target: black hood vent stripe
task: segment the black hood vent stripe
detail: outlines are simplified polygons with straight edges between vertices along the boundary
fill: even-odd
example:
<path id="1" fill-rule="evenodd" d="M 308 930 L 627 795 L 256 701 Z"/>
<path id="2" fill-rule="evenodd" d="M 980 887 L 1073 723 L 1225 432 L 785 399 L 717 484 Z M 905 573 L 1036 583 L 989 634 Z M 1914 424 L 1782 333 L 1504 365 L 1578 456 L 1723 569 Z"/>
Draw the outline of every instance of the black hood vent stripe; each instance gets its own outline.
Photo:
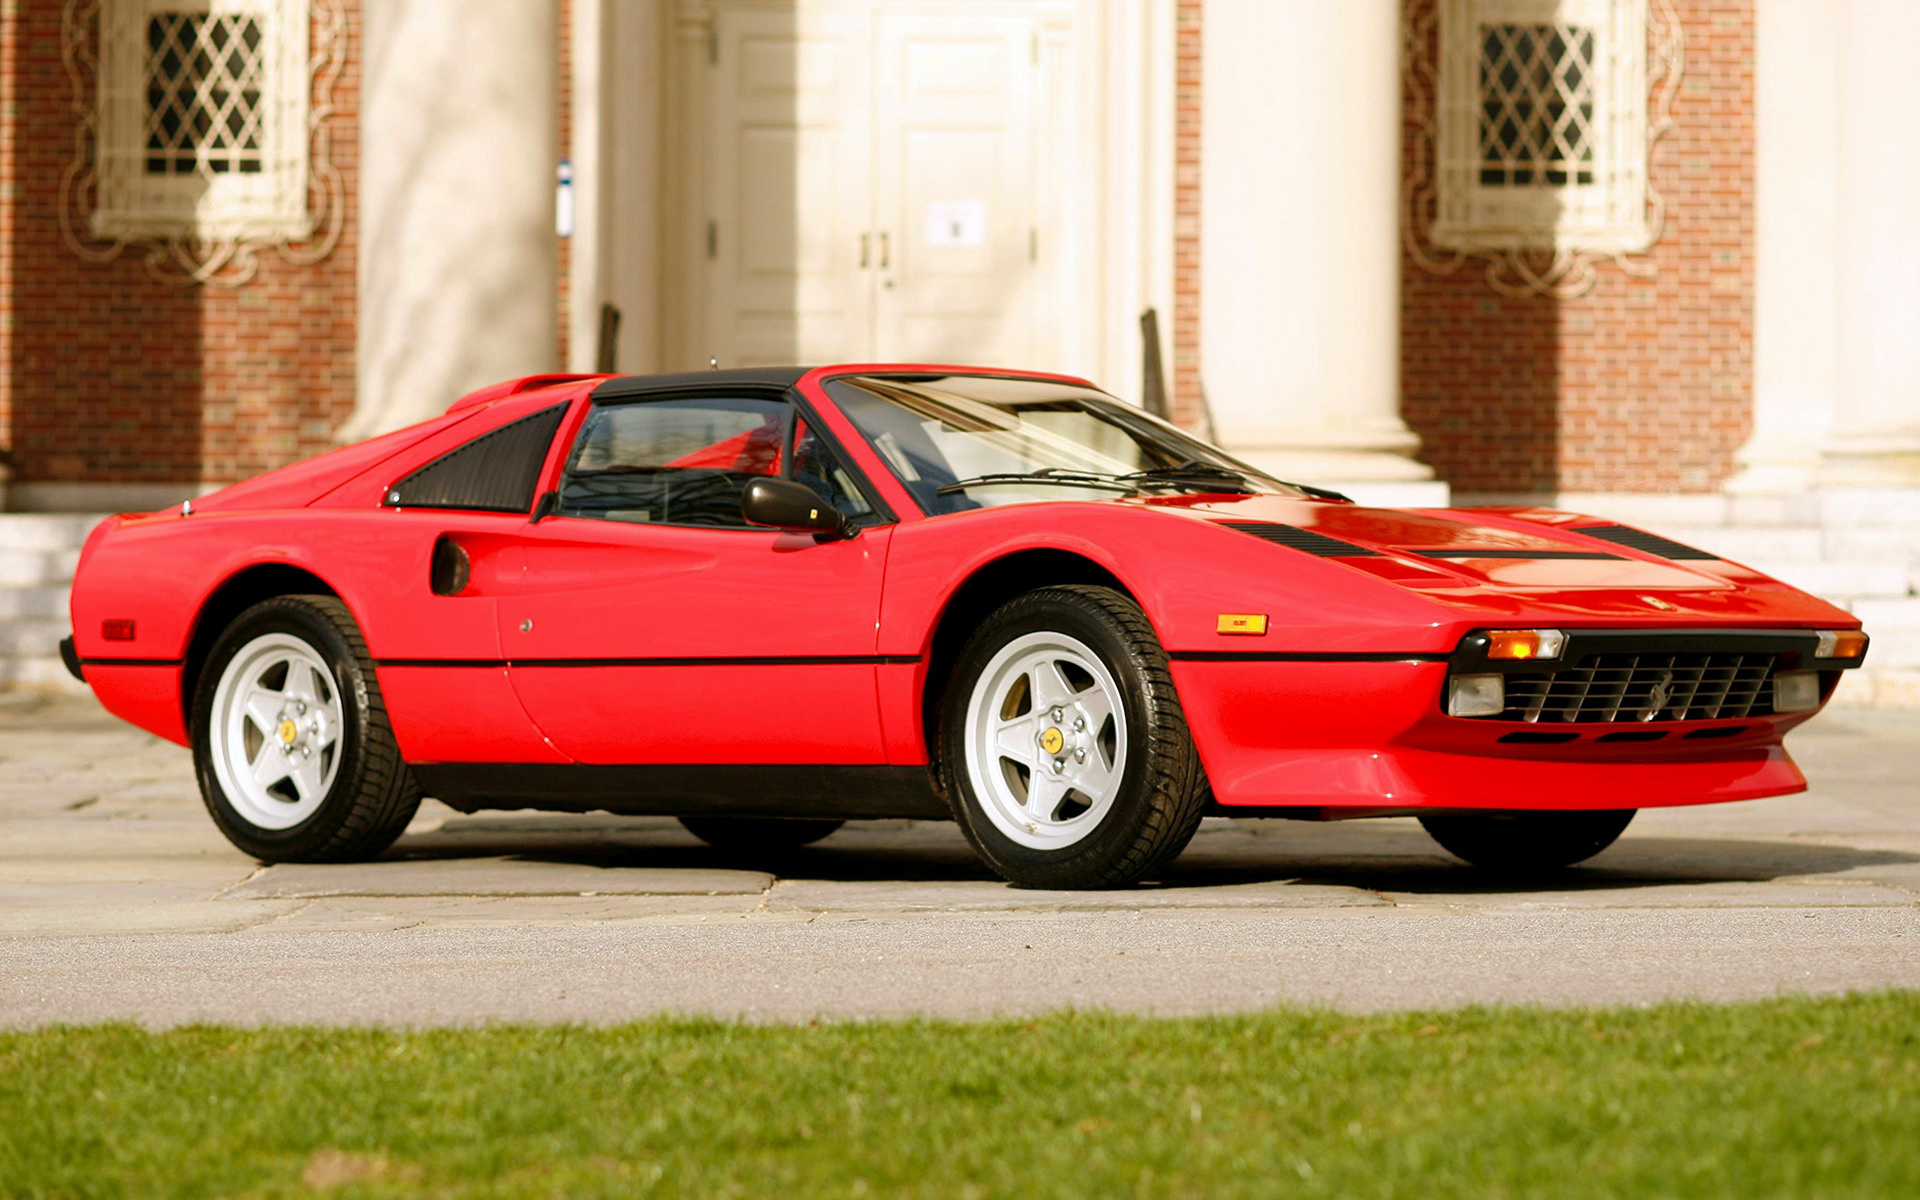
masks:
<path id="1" fill-rule="evenodd" d="M 1574 527 L 1569 531 L 1672 560 L 1719 561 L 1720 556 L 1635 528 L 1617 525 L 1602 525 L 1585 527 Z"/>
<path id="2" fill-rule="evenodd" d="M 1541 549 L 1542 550 L 1498 548 L 1494 549 L 1418 549 L 1405 551 L 1410 554 L 1435 560 L 1492 559 L 1533 560 L 1622 560 L 1622 556 L 1608 552 Z"/>
<path id="3" fill-rule="evenodd" d="M 1224 521 L 1217 524 L 1272 543 L 1320 557 L 1356 557 L 1381 556 L 1380 552 L 1324 535 L 1284 524 L 1259 522 Z"/>

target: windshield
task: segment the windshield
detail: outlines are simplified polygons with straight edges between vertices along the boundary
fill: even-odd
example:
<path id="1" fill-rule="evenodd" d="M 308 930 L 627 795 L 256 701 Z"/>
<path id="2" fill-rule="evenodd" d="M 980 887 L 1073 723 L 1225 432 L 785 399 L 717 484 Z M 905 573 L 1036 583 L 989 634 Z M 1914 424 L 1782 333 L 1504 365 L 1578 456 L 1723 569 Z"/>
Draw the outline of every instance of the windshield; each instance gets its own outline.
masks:
<path id="1" fill-rule="evenodd" d="M 1267 476 L 1170 425 L 1094 389 L 1040 380 L 967 376 L 853 376 L 829 381 L 828 392 L 929 516 L 1004 504 L 1175 492 L 1309 494 Z"/>

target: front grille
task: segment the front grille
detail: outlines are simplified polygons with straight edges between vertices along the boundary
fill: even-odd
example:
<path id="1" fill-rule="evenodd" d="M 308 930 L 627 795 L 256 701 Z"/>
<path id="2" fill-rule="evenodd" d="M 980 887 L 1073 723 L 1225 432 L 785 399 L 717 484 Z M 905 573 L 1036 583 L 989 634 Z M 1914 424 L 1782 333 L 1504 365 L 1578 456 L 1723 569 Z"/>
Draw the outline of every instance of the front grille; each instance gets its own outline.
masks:
<path id="1" fill-rule="evenodd" d="M 1709 652 L 1701 653 L 1600 653 L 1587 655 L 1572 665 L 1555 671 L 1506 673 L 1504 677 L 1507 708 L 1495 720 L 1541 723 L 1596 723 L 1738 719 L 1773 713 L 1773 674 L 1778 655 L 1768 652 Z"/>

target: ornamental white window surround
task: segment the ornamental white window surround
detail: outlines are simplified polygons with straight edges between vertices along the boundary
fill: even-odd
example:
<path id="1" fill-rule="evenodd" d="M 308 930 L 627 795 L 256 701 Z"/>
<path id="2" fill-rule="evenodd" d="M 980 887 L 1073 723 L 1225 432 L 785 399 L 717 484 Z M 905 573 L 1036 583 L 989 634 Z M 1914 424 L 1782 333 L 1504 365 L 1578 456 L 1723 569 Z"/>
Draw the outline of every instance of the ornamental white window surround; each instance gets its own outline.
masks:
<path id="1" fill-rule="evenodd" d="M 1438 212 L 1430 234 L 1437 246 L 1469 250 L 1551 249 L 1627 253 L 1645 250 L 1651 241 L 1647 210 L 1647 0 L 1442 0 L 1439 12 Z"/>
<path id="2" fill-rule="evenodd" d="M 258 248 L 275 245 L 290 262 L 312 263 L 330 253 L 338 238 L 344 207 L 340 177 L 327 158 L 331 86 L 344 60 L 345 22 L 336 0 L 68 0 L 63 15 L 63 52 L 79 116 L 74 161 L 63 181 L 61 216 L 69 247 L 89 261 L 107 261 L 129 245 L 145 246 L 149 271 L 165 281 L 236 286 L 255 275 Z"/>
<path id="3" fill-rule="evenodd" d="M 1448 275 L 1471 258 L 1487 263 L 1487 284 L 1506 295 L 1582 296 L 1597 283 L 1596 264 L 1609 260 L 1630 276 L 1648 276 L 1654 268 L 1643 256 L 1663 235 L 1665 204 L 1652 182 L 1651 155 L 1672 124 L 1671 107 L 1684 71 L 1684 31 L 1671 0 L 1409 0 L 1405 11 L 1403 76 L 1408 92 L 1409 167 L 1405 182 L 1405 234 L 1412 261 L 1426 271 Z"/>

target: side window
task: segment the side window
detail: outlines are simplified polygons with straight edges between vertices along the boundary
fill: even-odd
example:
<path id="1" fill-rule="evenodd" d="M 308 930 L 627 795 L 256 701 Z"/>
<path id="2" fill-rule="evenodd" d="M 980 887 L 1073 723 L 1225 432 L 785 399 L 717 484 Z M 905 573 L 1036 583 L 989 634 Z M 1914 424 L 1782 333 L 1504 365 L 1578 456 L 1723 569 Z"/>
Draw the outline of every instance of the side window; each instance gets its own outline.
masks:
<path id="1" fill-rule="evenodd" d="M 724 395 L 638 401 L 594 407 L 583 427 L 561 484 L 559 510 L 564 515 L 643 523 L 746 528 L 738 507 L 745 483 L 755 476 L 780 476 L 792 407 L 784 400 Z"/>
<path id="2" fill-rule="evenodd" d="M 824 441 L 811 428 L 803 418 L 796 422 L 793 446 L 792 478 L 807 485 L 824 497 L 838 510 L 850 517 L 857 519 L 873 516 L 873 510 L 845 468 L 837 461 Z"/>
<path id="3" fill-rule="evenodd" d="M 385 501 L 388 506 L 528 513 L 547 452 L 568 405 L 562 403 L 519 419 L 476 438 L 415 470 L 390 488 Z"/>

